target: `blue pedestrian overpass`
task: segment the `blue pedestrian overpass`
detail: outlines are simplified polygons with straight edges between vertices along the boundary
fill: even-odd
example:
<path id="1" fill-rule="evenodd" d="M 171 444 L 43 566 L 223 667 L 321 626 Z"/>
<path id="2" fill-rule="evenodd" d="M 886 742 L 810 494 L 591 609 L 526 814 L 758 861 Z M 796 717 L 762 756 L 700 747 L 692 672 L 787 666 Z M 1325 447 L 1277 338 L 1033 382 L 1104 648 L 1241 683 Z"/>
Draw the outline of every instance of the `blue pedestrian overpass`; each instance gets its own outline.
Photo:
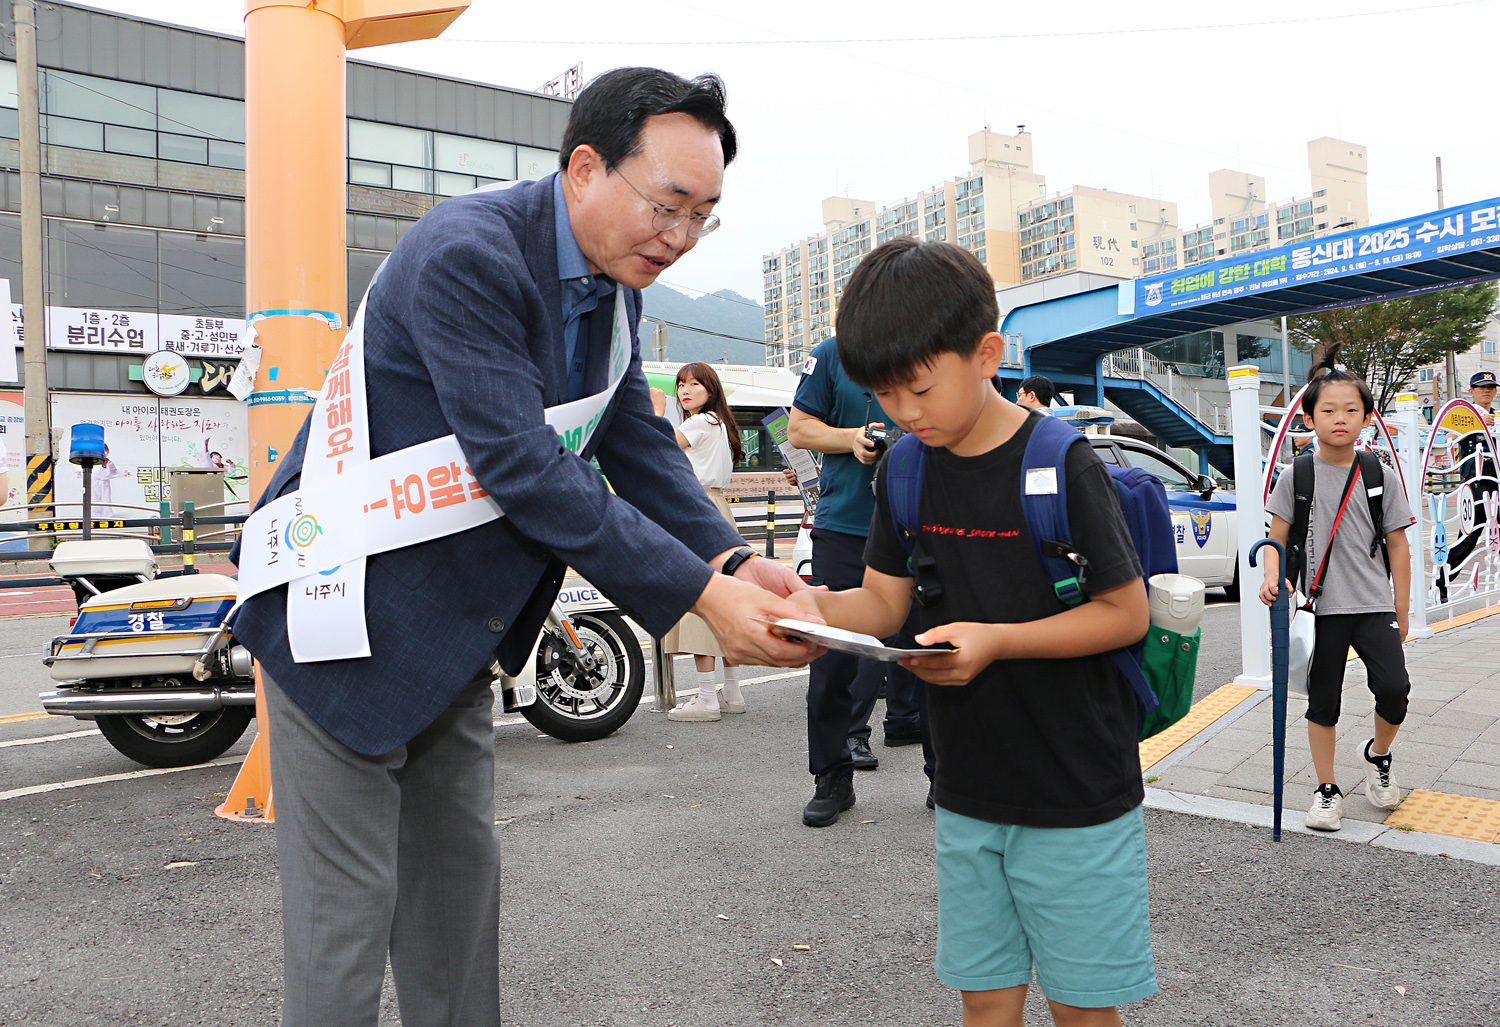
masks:
<path id="1" fill-rule="evenodd" d="M 1132 375 L 1128 360 L 1108 359 L 1111 354 L 1226 326 L 1398 298 L 1500 278 L 1500 202 L 1497 198 L 1176 270 L 1017 307 L 1004 317 L 1000 330 L 1009 339 L 1020 339 L 1020 367 L 1002 368 L 1001 374 L 1017 383 L 1029 374 L 1043 374 L 1074 393 L 1077 402 L 1099 404 L 1108 398 L 1167 445 L 1195 450 L 1203 461 L 1232 476 L 1232 446 L 1227 424 L 1182 404 L 1143 372 Z"/>

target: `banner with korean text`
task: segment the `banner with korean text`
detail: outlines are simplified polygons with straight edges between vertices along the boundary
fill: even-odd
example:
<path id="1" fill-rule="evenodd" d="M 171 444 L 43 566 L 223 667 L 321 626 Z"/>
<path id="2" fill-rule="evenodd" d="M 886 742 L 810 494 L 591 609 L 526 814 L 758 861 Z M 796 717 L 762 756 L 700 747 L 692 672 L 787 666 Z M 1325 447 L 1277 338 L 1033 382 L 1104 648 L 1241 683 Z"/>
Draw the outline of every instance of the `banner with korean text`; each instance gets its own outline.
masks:
<path id="1" fill-rule="evenodd" d="M 1462 252 L 1500 246 L 1500 199 L 1490 199 L 1371 227 L 1323 236 L 1298 243 L 1188 267 L 1172 273 L 1138 278 L 1135 283 L 1135 311 L 1137 316 L 1183 308 L 1303 284 L 1317 280 L 1434 260 Z M 1442 282 L 1439 287 L 1450 287 L 1454 282 Z"/>

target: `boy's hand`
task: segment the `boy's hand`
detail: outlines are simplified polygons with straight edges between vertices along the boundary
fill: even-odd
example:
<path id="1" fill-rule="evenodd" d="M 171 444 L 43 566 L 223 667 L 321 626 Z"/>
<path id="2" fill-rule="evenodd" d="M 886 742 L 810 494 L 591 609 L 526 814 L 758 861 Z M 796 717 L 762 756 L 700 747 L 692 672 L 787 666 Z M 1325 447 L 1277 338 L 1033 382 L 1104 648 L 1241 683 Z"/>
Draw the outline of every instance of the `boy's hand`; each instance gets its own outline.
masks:
<path id="1" fill-rule="evenodd" d="M 920 645 L 951 644 L 956 648 L 952 651 L 902 658 L 899 664 L 930 684 L 944 686 L 956 686 L 968 684 L 1000 655 L 997 636 L 1005 626 L 970 622 L 954 622 L 934 628 L 916 636 L 915 641 Z"/>
<path id="2" fill-rule="evenodd" d="M 1400 609 L 1396 611 L 1396 620 L 1401 639 L 1404 641 L 1409 637 L 1409 612 L 1405 609 Z"/>
<path id="3" fill-rule="evenodd" d="M 1268 606 L 1272 605 L 1278 594 L 1278 589 L 1274 579 L 1268 578 L 1264 580 L 1259 592 L 1259 596 L 1263 603 Z M 1289 583 L 1284 581 L 1283 584 L 1287 588 L 1289 596 L 1291 593 L 1291 587 Z"/>
<path id="4" fill-rule="evenodd" d="M 809 588 L 794 593 L 787 597 L 789 601 L 820 617 L 822 616 L 818 604 L 818 596 L 826 592 L 826 588 Z"/>

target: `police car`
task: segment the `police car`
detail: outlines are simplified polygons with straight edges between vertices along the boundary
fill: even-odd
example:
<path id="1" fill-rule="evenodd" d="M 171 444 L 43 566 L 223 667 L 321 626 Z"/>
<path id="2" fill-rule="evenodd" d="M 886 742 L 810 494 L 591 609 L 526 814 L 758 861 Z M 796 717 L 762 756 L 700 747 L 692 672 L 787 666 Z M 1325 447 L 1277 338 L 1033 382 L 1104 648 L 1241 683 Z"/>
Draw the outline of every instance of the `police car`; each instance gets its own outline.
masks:
<path id="1" fill-rule="evenodd" d="M 1114 435 L 1089 435 L 1089 443 L 1107 465 L 1140 468 L 1159 479 L 1167 492 L 1175 536 L 1180 573 L 1200 578 L 1208 587 L 1222 586 L 1229 600 L 1239 599 L 1236 498 L 1233 492 L 1216 488 L 1211 478 L 1193 472 L 1168 454 L 1137 440 Z"/>

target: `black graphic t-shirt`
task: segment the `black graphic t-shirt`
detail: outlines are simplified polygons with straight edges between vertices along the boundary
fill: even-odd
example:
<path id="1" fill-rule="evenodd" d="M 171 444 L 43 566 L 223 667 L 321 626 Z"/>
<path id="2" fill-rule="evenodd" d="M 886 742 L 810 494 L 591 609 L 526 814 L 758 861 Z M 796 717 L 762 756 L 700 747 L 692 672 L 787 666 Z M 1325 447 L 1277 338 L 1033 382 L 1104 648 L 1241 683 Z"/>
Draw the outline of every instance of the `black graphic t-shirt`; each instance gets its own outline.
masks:
<path id="1" fill-rule="evenodd" d="M 949 811 L 992 822 L 1040 827 L 1082 827 L 1108 822 L 1136 807 L 1144 800 L 1138 751 L 1136 702 L 1130 685 L 1106 654 L 1081 658 L 996 661 L 966 686 L 927 686 L 927 696 L 936 761 L 935 801 Z M 1009 441 L 978 457 L 959 457 L 942 448 L 928 449 L 919 515 L 923 550 L 935 558 L 942 596 L 919 613 L 923 630 L 956 621 L 1021 624 L 1063 612 L 1027 530 L 1020 496 L 1024 450 L 1040 414 L 1033 414 Z M 1067 497 L 1074 547 L 1090 562 L 1085 590 L 1094 594 L 1140 577 L 1142 572 L 1108 471 L 1089 445 L 1071 445 L 1066 462 Z M 865 552 L 866 564 L 884 574 L 907 577 L 907 557 L 891 521 L 884 461 L 878 469 L 876 510 Z"/>

